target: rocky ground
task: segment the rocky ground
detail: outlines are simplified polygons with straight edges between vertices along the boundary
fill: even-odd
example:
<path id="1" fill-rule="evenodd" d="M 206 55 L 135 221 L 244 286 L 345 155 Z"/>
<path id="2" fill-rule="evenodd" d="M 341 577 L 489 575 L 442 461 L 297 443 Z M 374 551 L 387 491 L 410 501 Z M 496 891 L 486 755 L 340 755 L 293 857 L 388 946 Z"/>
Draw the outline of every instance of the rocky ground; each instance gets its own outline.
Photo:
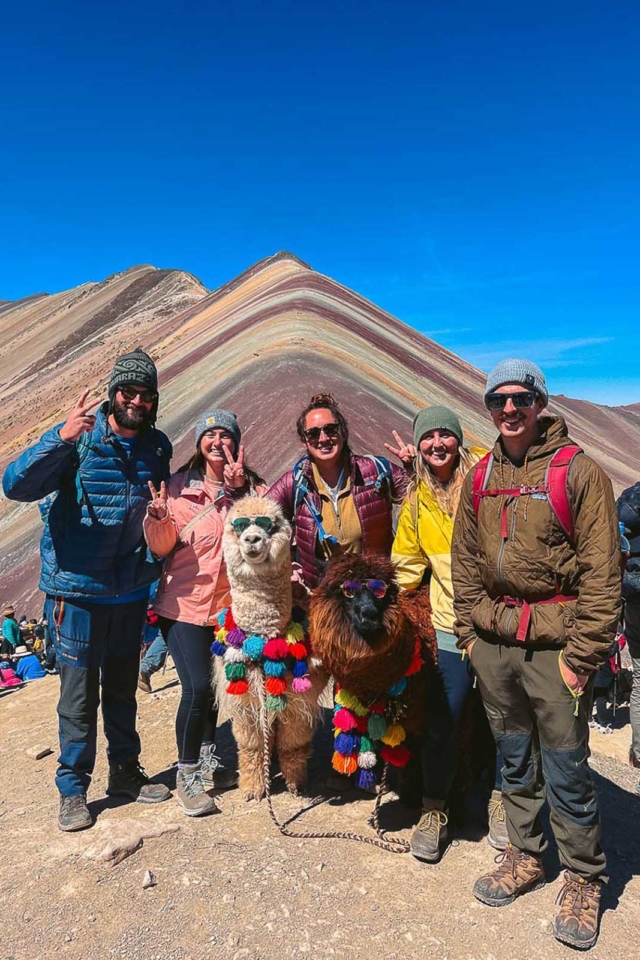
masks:
<path id="1" fill-rule="evenodd" d="M 245 803 L 235 790 L 221 796 L 219 815 L 189 821 L 173 801 L 157 806 L 115 803 L 105 798 L 106 766 L 103 742 L 90 797 L 96 824 L 90 831 L 65 835 L 56 829 L 57 795 L 54 789 L 57 677 L 51 677 L 0 698 L 0 740 L 2 759 L 0 778 L 0 957 L 7 960 L 60 956 L 74 960 L 104 960 L 108 958 L 270 960 L 299 956 L 330 957 L 433 958 L 439 960 L 514 960 L 568 957 L 569 951 L 554 941 L 550 930 L 561 876 L 554 851 L 547 854 L 548 886 L 499 911 L 482 906 L 470 895 L 474 878 L 492 865 L 494 854 L 484 840 L 481 824 L 470 822 L 438 866 L 431 866 L 360 843 L 332 840 L 296 840 L 282 837 L 270 820 L 266 804 Z M 601 938 L 590 958 L 626 960 L 637 956 L 640 926 L 640 797 L 633 795 L 639 774 L 623 764 L 629 746 L 628 711 L 622 708 L 614 736 L 593 736 L 593 767 L 602 806 L 611 879 L 607 888 Z M 140 728 L 146 769 L 172 785 L 175 754 L 173 722 L 179 693 L 172 668 L 154 678 L 155 694 L 140 697 Z M 373 801 L 356 792 L 313 804 L 310 798 L 300 801 L 279 793 L 274 800 L 282 817 L 313 807 L 294 823 L 295 828 L 365 832 Z M 406 837 L 415 816 L 392 795 L 383 806 L 383 825 Z M 319 748 L 312 768 L 311 795 L 321 795 L 327 759 L 327 734 L 318 738 Z M 228 730 L 222 729 L 223 756 L 233 763 L 233 747 Z M 25 751 L 38 746 L 51 747 L 54 752 L 36 761 Z M 148 871 L 154 885 L 143 886 Z"/>

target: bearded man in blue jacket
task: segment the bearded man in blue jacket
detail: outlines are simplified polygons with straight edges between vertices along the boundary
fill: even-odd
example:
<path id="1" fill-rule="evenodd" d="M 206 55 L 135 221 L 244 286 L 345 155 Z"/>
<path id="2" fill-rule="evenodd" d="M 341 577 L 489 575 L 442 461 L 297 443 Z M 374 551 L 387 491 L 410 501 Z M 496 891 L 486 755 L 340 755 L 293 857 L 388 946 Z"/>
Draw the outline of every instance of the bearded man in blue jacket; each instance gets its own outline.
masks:
<path id="1" fill-rule="evenodd" d="M 61 796 L 58 824 L 63 831 L 80 830 L 93 824 L 86 797 L 96 759 L 97 719 L 100 697 L 109 764 L 108 793 L 147 803 L 161 802 L 171 796 L 166 786 L 150 782 L 139 763 L 140 741 L 136 729 L 136 694 L 141 636 L 151 583 L 161 575 L 159 565 L 147 550 L 141 528 L 150 496 L 148 481 L 157 486 L 168 478 L 172 447 L 166 436 L 155 427 L 158 404 L 157 370 L 151 358 L 139 348 L 117 359 L 109 381 L 108 399 L 95 411 L 98 401 L 88 401 L 89 391 L 84 391 L 67 420 L 46 433 L 7 468 L 2 481 L 6 497 L 23 502 L 39 501 L 44 524 L 40 547 L 42 568 L 39 588 L 46 594 L 45 615 L 53 634 L 61 685 L 58 707 L 60 752 L 56 783 Z"/>

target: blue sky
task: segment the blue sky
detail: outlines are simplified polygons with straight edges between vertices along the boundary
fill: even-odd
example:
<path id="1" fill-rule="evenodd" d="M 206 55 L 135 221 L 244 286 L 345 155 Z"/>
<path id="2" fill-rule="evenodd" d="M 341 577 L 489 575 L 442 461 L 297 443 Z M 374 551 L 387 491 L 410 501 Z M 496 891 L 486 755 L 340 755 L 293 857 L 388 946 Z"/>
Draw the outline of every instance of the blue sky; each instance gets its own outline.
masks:
<path id="1" fill-rule="evenodd" d="M 144 262 L 187 269 L 213 288 L 277 249 L 289 249 L 320 271 L 355 289 L 485 370 L 503 355 L 527 355 L 544 365 L 551 390 L 613 404 L 640 401 L 640 162 L 640 6 L 635 2 L 483 2 L 479 0 L 272 2 L 159 0 L 97 4 L 38 1 L 4 8 L 0 65 L 0 300 L 62 289 Z"/>

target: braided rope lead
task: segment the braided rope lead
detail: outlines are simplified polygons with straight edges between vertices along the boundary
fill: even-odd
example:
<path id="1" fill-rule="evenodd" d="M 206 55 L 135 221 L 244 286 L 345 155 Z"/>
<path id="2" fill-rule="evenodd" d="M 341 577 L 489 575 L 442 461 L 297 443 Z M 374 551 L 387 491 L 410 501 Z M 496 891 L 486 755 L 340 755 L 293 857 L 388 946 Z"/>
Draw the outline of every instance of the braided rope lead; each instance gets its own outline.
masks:
<path id="1" fill-rule="evenodd" d="M 388 767 L 388 763 L 385 763 L 378 794 L 377 794 L 371 821 L 378 838 L 347 832 L 295 832 L 288 827 L 287 822 L 281 823 L 278 819 L 273 806 L 271 791 L 269 728 L 264 685 L 260 687 L 260 713 L 263 738 L 263 771 L 267 804 L 271 820 L 283 836 L 296 839 L 340 839 L 360 842 L 369 844 L 390 852 L 399 854 L 408 853 L 410 849 L 409 844 L 399 838 L 386 838 L 385 832 L 379 827 L 379 815 L 382 799 L 386 786 Z"/>

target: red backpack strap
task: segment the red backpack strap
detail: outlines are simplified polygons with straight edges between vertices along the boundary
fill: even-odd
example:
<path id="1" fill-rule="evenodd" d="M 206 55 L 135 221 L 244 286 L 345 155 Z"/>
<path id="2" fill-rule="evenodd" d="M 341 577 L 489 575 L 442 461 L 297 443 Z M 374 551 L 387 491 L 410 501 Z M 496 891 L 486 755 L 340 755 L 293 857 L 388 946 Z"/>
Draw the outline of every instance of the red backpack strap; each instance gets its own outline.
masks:
<path id="1" fill-rule="evenodd" d="M 576 455 L 583 452 L 579 446 L 572 444 L 559 448 L 552 457 L 548 465 L 545 477 L 545 485 L 548 490 L 548 497 L 550 505 L 568 539 L 573 542 L 574 530 L 574 519 L 568 495 L 568 476 L 569 468 Z"/>
<path id="2" fill-rule="evenodd" d="M 493 459 L 492 453 L 488 453 L 475 465 L 473 477 L 472 503 L 476 518 L 478 517 L 480 502 L 482 498 L 482 493 L 486 488 L 490 476 Z"/>

